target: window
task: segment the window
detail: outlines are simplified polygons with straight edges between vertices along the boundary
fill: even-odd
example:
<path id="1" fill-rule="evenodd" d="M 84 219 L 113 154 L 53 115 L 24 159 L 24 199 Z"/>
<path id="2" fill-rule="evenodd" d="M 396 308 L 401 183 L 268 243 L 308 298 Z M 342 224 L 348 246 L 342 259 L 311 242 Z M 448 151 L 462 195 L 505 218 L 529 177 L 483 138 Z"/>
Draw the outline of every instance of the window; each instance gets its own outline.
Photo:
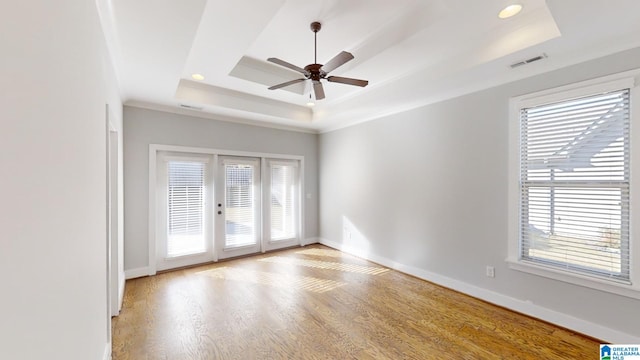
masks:
<path id="1" fill-rule="evenodd" d="M 521 109 L 521 172 L 520 176 L 522 209 L 521 216 L 521 258 L 592 275 L 608 277 L 624 281 L 629 281 L 629 216 L 629 89 L 605 93 Z"/>
<path id="2" fill-rule="evenodd" d="M 583 285 L 591 281 L 619 286 L 633 287 L 630 202 L 631 182 L 631 107 L 632 81 L 615 81 L 605 83 L 601 81 L 598 85 L 578 86 L 517 98 L 512 101 L 513 111 L 518 113 L 517 140 L 511 139 L 516 144 L 517 168 L 517 186 L 510 194 L 517 196 L 517 210 L 511 208 L 513 218 L 508 260 L 518 269 L 543 275 L 564 274 L 560 279 L 573 282 L 570 277 L 580 278 Z M 528 266 L 543 271 L 529 271 Z M 512 137 L 517 133 L 512 128 Z"/>
<path id="3" fill-rule="evenodd" d="M 299 191 L 297 169 L 297 161 L 272 161 L 269 162 L 270 166 L 270 192 L 271 240 L 275 241 L 292 239 L 298 237 L 298 195 Z"/>
<path id="4" fill-rule="evenodd" d="M 201 253 L 206 251 L 204 218 L 205 210 L 205 167 L 206 163 L 193 161 L 172 161 L 167 163 L 168 181 L 168 197 L 167 246 L 166 257 L 173 257 Z"/>
<path id="5" fill-rule="evenodd" d="M 225 248 L 230 248 L 254 245 L 258 244 L 259 237 L 257 225 L 260 213 L 258 201 L 259 197 L 255 192 L 260 185 L 259 172 L 259 163 L 257 159 L 250 158 L 244 159 L 236 158 L 222 159 L 224 174 L 225 204 Z"/>

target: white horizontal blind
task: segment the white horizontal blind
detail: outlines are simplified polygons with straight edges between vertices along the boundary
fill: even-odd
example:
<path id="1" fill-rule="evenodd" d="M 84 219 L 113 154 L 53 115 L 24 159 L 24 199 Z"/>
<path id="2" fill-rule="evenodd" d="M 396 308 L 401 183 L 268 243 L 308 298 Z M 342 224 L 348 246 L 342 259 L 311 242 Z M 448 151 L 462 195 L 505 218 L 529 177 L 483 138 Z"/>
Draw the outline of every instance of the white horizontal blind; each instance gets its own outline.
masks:
<path id="1" fill-rule="evenodd" d="M 271 163 L 271 200 L 270 204 L 271 224 L 271 240 L 281 240 L 297 238 L 297 212 L 298 192 L 297 167 L 292 164 Z"/>
<path id="2" fill-rule="evenodd" d="M 205 211 L 205 163 L 194 161 L 169 161 L 167 165 L 168 173 L 168 206 L 167 257 L 173 257 L 206 252 L 204 217 Z"/>
<path id="3" fill-rule="evenodd" d="M 256 170 L 255 165 L 235 163 L 228 163 L 224 165 L 225 175 L 225 247 L 236 247 L 256 244 L 256 209 L 255 180 Z"/>
<path id="4" fill-rule="evenodd" d="M 520 239 L 521 259 L 585 275 L 629 283 L 629 163 L 629 90 L 625 89 L 560 102 L 521 109 L 521 173 L 520 177 L 521 203 Z"/>

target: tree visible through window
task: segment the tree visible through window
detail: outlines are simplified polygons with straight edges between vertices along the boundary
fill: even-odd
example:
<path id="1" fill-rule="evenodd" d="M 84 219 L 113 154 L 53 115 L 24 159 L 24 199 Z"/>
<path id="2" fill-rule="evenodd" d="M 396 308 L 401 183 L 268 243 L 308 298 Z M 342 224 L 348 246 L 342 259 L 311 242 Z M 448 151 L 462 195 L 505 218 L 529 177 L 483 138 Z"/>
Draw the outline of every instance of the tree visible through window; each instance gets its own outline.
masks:
<path id="1" fill-rule="evenodd" d="M 625 282 L 629 282 L 629 155 L 629 89 L 605 93 L 520 109 L 520 205 L 520 259 L 593 276 L 604 277 Z"/>

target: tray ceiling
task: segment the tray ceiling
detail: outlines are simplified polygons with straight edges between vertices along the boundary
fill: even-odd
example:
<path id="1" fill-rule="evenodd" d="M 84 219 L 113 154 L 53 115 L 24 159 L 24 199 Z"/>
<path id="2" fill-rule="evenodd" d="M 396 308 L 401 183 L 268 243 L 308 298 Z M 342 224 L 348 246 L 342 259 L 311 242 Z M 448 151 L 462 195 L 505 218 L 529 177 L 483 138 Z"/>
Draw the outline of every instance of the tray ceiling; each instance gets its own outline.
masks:
<path id="1" fill-rule="evenodd" d="M 639 1 L 617 0 L 616 5 L 602 0 L 520 0 L 524 11 L 504 21 L 496 15 L 509 2 L 502 0 L 321 0 L 311 2 L 307 0 L 135 0 L 100 0 L 103 24 L 125 104 L 194 114 L 199 116 L 315 131 L 325 131 L 380 117 L 455 96 L 533 75 L 640 45 Z M 343 50 L 351 52 L 356 58 L 331 74 L 369 80 L 369 85 L 363 88 L 324 82 L 326 98 L 308 106 L 310 88 L 306 82 L 289 88 L 270 91 L 268 86 L 298 78 L 300 74 L 265 61 L 270 57 L 276 57 L 301 67 L 313 62 L 313 34 L 309 28 L 312 21 L 322 22 L 322 29 L 318 34 L 318 63 L 324 63 Z M 513 69 L 508 65 L 544 54 L 543 60 Z M 204 80 L 196 81 L 190 76 L 195 73 L 204 75 Z"/>

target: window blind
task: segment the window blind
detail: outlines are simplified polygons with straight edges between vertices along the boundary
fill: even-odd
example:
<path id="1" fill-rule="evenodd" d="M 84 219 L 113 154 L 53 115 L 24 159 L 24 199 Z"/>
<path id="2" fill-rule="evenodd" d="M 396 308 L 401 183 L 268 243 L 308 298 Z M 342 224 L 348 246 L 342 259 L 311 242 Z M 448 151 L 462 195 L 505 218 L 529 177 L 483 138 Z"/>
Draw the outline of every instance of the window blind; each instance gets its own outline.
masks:
<path id="1" fill-rule="evenodd" d="M 255 197 L 254 185 L 255 179 L 255 168 L 253 165 L 241 164 L 225 164 L 225 181 L 226 197 L 225 201 L 226 207 L 226 213 L 225 222 L 226 230 L 225 247 L 235 247 L 256 244 Z"/>
<path id="2" fill-rule="evenodd" d="M 280 240 L 291 239 L 297 237 L 297 197 L 298 190 L 297 171 L 297 167 L 293 165 L 289 165 L 272 163 L 271 168 L 271 240 Z"/>
<path id="3" fill-rule="evenodd" d="M 200 253 L 206 251 L 204 223 L 205 205 L 205 163 L 192 161 L 169 161 L 167 165 L 168 173 L 168 222 L 167 257 L 172 257 Z"/>
<path id="4" fill-rule="evenodd" d="M 629 126 L 630 120 L 629 89 L 623 89 L 564 101 L 521 109 L 520 187 L 521 199 L 520 239 L 521 259 L 585 275 L 629 283 L 629 168 Z"/>

